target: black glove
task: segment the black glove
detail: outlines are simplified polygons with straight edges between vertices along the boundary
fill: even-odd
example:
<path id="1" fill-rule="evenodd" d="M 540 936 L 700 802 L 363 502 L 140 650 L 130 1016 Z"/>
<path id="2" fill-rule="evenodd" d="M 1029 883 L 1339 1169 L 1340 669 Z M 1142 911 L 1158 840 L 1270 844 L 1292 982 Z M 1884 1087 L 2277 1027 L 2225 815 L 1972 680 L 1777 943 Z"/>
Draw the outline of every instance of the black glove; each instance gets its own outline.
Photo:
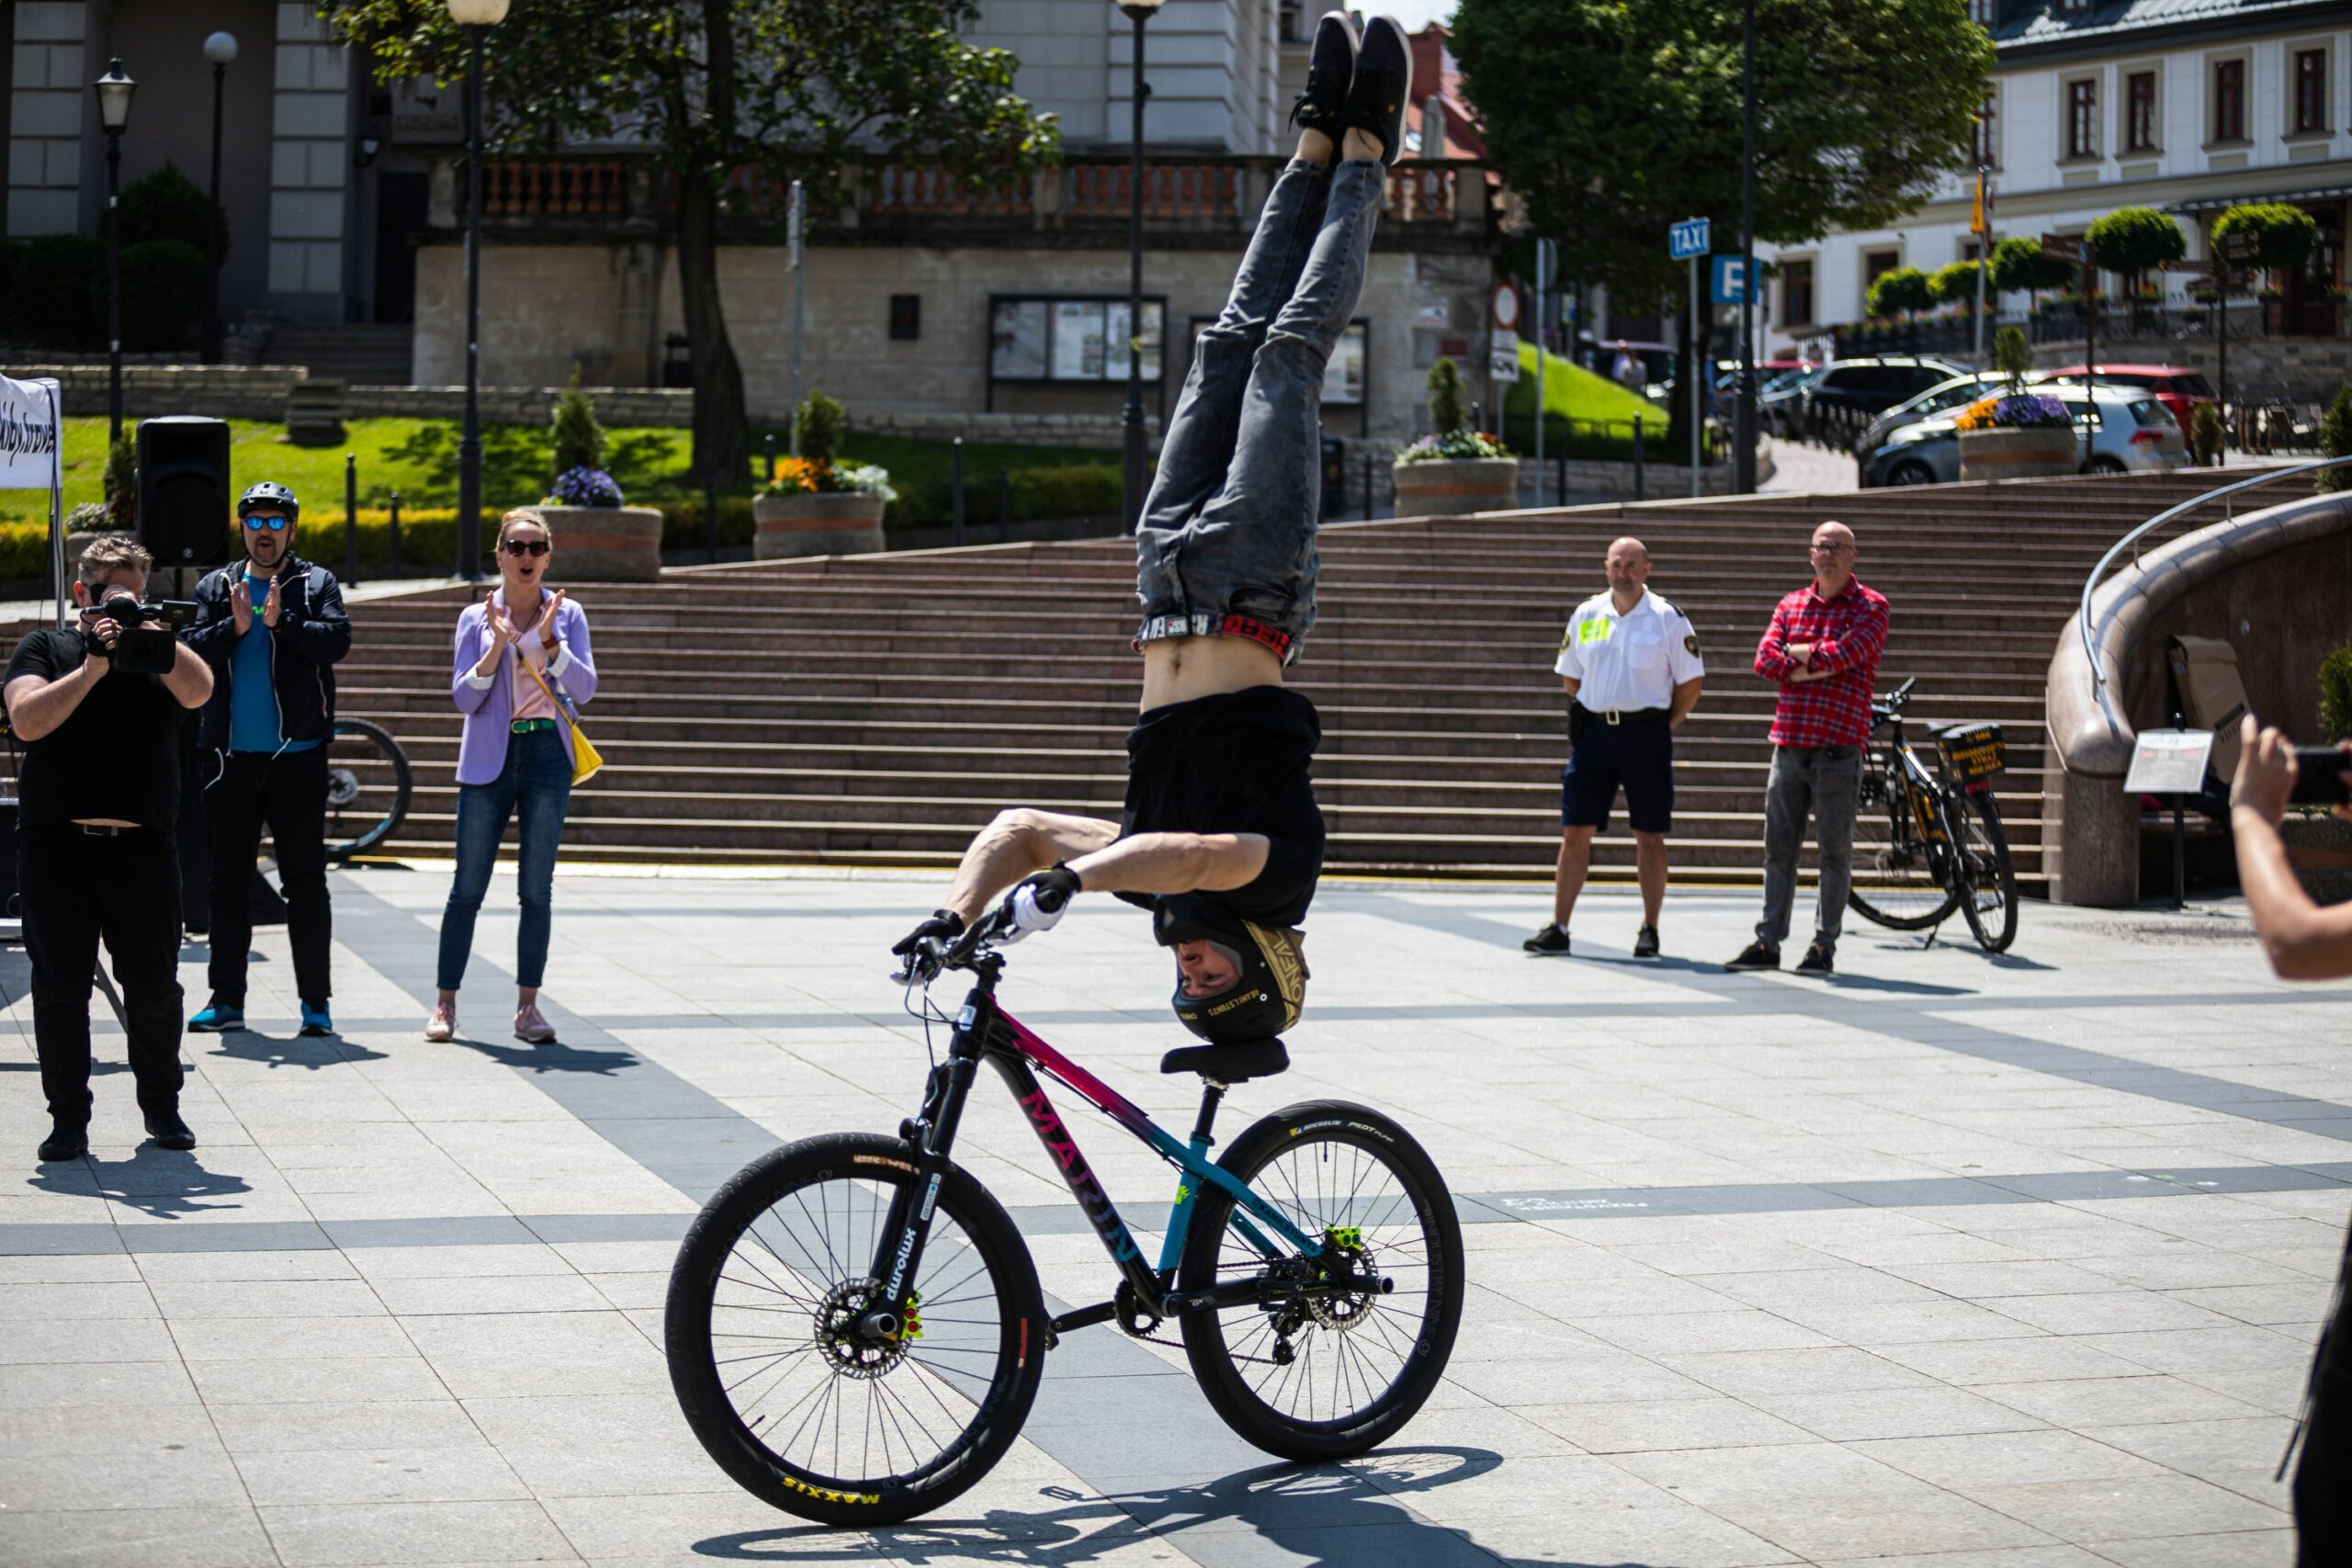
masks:
<path id="1" fill-rule="evenodd" d="M 950 910 L 940 909 L 892 946 L 891 953 L 904 960 L 900 972 L 894 977 L 901 980 L 934 978 L 938 972 L 937 959 L 938 947 L 953 942 L 967 929 L 961 917 Z M 934 943 L 926 953 L 924 943 Z"/>
<path id="2" fill-rule="evenodd" d="M 1080 878 L 1059 862 L 1053 868 L 1026 876 L 1009 892 L 1004 904 L 1001 942 L 1009 944 L 1055 927 L 1072 897 L 1081 890 Z"/>

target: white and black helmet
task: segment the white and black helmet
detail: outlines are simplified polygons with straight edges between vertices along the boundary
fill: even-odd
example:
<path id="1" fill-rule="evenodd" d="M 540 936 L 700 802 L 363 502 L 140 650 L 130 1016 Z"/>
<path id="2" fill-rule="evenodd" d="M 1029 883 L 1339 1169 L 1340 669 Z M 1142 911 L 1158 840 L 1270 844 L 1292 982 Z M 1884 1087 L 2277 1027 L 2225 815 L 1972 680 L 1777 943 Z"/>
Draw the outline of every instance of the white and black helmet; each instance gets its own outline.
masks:
<path id="1" fill-rule="evenodd" d="M 283 511 L 289 524 L 299 522 L 300 503 L 290 488 L 274 481 L 264 480 L 254 484 L 243 492 L 237 503 L 236 513 L 240 520 L 257 510 Z"/>
<path id="2" fill-rule="evenodd" d="M 1298 1022 L 1308 973 L 1303 958 L 1303 933 L 1294 930 L 1263 926 L 1235 915 L 1213 896 L 1194 894 L 1166 897 L 1156 902 L 1155 939 L 1166 948 L 1198 940 L 1221 953 L 1237 976 L 1230 986 L 1213 995 L 1195 996 L 1186 993 L 1181 972 L 1170 1003 L 1180 1021 L 1195 1035 L 1216 1044 L 1236 1044 L 1273 1038 Z"/>

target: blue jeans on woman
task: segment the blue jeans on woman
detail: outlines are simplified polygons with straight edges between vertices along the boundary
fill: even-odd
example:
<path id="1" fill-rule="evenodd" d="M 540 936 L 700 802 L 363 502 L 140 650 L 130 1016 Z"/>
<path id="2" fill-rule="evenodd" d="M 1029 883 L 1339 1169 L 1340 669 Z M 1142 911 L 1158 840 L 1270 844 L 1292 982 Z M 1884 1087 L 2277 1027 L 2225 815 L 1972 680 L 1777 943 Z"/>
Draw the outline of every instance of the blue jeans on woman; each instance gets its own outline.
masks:
<path id="1" fill-rule="evenodd" d="M 440 931 L 437 988 L 453 992 L 459 988 L 468 962 L 476 921 L 510 817 L 519 817 L 520 924 L 516 969 L 517 986 L 530 989 L 541 986 L 550 937 L 552 875 L 571 794 L 572 765 L 560 733 L 550 726 L 510 736 L 503 771 L 492 784 L 460 785 L 456 829 L 457 869 Z"/>

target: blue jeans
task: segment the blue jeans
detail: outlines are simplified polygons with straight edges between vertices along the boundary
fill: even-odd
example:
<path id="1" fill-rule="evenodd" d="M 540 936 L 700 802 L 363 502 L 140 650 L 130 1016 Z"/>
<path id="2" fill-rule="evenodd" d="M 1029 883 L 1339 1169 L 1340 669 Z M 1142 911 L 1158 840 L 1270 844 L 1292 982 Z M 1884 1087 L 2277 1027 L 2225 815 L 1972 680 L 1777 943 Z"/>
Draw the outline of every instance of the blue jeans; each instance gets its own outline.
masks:
<path id="1" fill-rule="evenodd" d="M 1320 478 L 1320 397 L 1328 358 L 1358 307 L 1370 245 L 1385 194 L 1386 169 L 1375 160 L 1351 160 L 1331 168 L 1300 160 L 1287 165 L 1267 197 L 1227 300 L 1216 322 L 1202 332 L 1137 526 L 1137 587 L 1145 621 L 1139 639 L 1214 634 L 1227 615 L 1254 618 L 1295 641 L 1314 625 Z"/>
<path id="2" fill-rule="evenodd" d="M 468 963 L 476 920 L 510 817 L 519 817 L 520 924 L 515 980 L 520 987 L 537 988 L 542 982 L 551 930 L 552 874 L 571 793 L 571 763 L 560 733 L 551 728 L 510 736 L 503 769 L 492 784 L 460 784 L 456 829 L 457 868 L 440 933 L 436 987 L 458 991 Z"/>

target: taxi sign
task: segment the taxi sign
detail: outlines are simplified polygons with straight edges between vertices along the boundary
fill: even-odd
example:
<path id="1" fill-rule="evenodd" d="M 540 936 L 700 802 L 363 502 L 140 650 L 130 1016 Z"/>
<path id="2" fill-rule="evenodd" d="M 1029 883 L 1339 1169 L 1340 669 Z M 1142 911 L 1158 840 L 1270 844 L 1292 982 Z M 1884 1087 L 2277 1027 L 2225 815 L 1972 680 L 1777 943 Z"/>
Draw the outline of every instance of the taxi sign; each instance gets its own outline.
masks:
<path id="1" fill-rule="evenodd" d="M 1670 228 L 1670 259 L 1682 260 L 1707 254 L 1710 249 L 1710 220 L 1702 217 L 1674 223 Z"/>

